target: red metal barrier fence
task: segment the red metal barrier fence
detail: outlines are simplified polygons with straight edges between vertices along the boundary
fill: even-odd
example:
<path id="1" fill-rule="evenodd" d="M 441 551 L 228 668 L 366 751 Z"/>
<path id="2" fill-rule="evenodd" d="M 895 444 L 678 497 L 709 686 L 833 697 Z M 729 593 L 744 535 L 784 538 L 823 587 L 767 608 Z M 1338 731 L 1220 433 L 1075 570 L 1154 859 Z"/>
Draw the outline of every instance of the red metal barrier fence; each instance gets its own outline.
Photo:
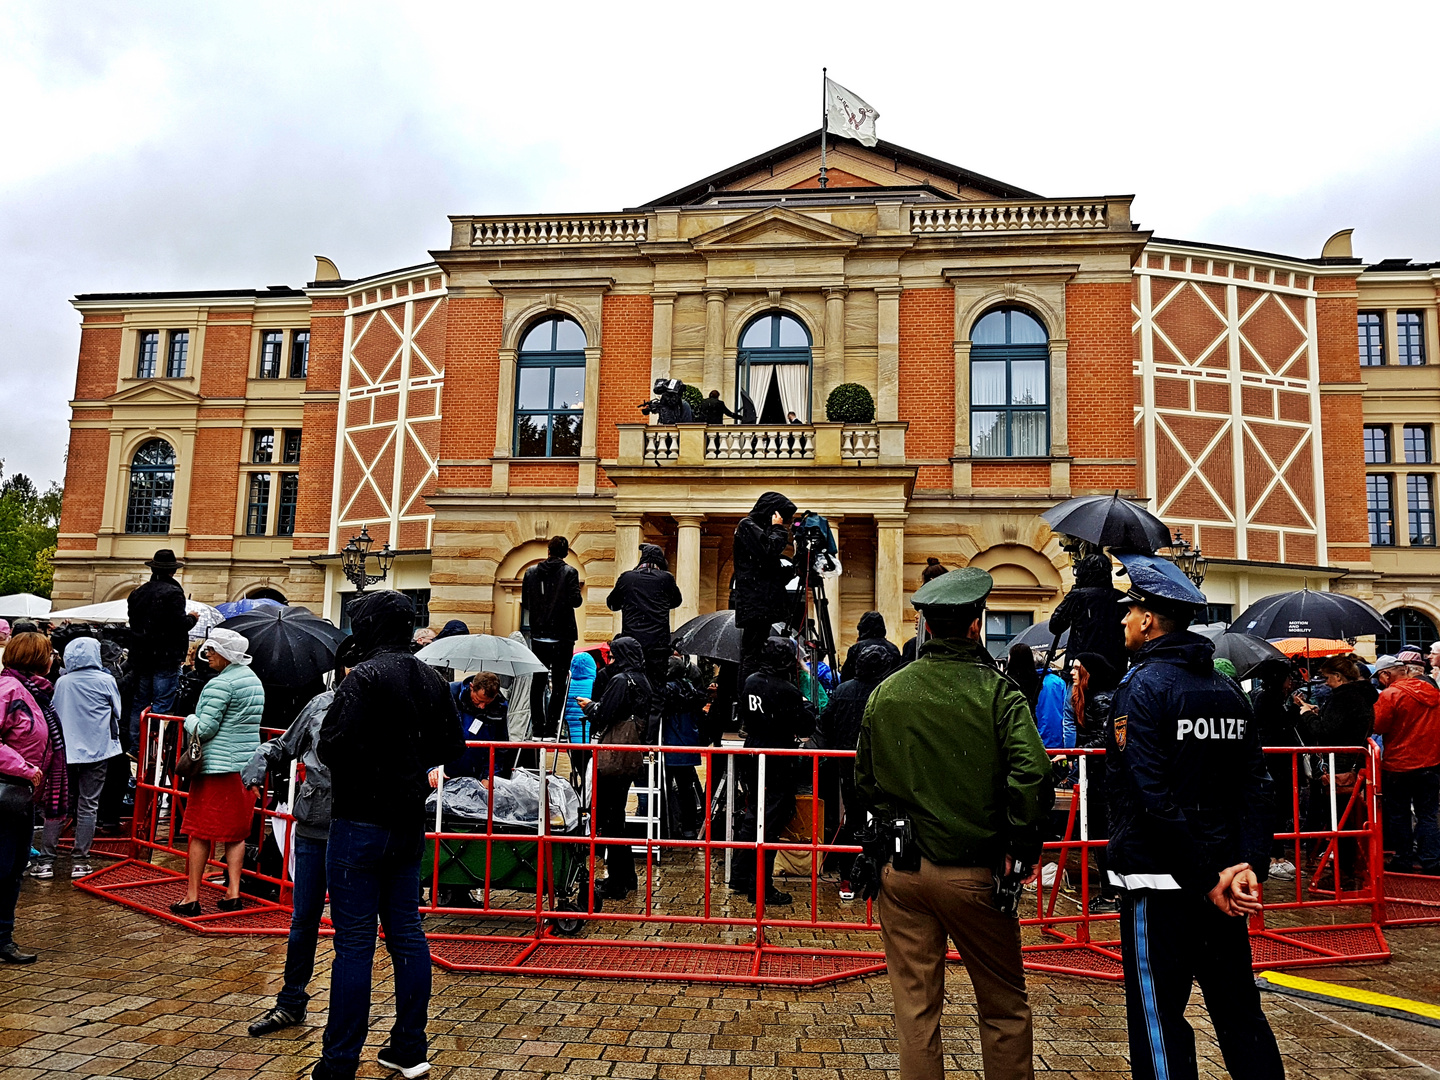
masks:
<path id="1" fill-rule="evenodd" d="M 589 976 L 805 986 L 884 970 L 873 904 L 843 900 L 821 864 L 860 851 L 837 841 L 829 801 L 810 804 L 808 835 L 766 836 L 762 813 L 753 838 L 737 834 L 737 786 L 759 807 L 779 768 L 818 797 L 830 786 L 827 761 L 846 767 L 854 752 L 699 747 L 629 748 L 647 754 L 652 776 L 670 755 L 693 754 L 701 760 L 706 813 L 698 838 L 662 837 L 652 823 L 643 836 L 606 837 L 598 831 L 594 754 L 565 743 L 526 743 L 535 758 L 540 804 L 536 822 L 526 827 L 496 823 L 492 798 L 484 819 L 465 821 L 443 815 L 437 798 L 422 882 L 427 934 L 435 961 L 450 970 L 576 977 Z M 1378 807 L 1378 754 L 1371 750 L 1352 789 L 1326 789 L 1318 807 L 1303 796 L 1315 786 L 1305 779 L 1308 762 L 1331 759 L 1346 748 L 1267 750 L 1276 775 L 1292 777 L 1290 828 L 1276 834 L 1297 868 L 1293 883 L 1270 881 L 1265 912 L 1250 924 L 1256 966 L 1269 968 L 1385 959 L 1383 866 Z M 184 870 L 154 863 L 155 855 L 183 858 L 184 789 L 173 776 L 179 718 L 146 715 L 131 858 L 80 881 L 80 888 L 201 932 L 285 934 L 288 924 L 290 818 L 272 809 L 271 792 L 287 796 L 295 776 L 273 778 L 256 816 L 264 831 L 280 821 L 280 873 L 246 870 L 246 904 L 240 912 L 222 914 L 203 902 L 206 913 L 188 920 L 170 914 L 168 904 L 183 898 Z M 1099 893 L 1094 854 L 1106 844 L 1089 802 L 1090 770 L 1104 767 L 1102 750 L 1052 751 L 1071 763 L 1070 777 L 1056 793 L 1057 840 L 1046 844 L 1043 860 L 1056 866 L 1052 881 L 1027 890 L 1020 910 L 1027 968 L 1116 980 L 1121 977 L 1117 915 L 1090 913 L 1090 898 Z M 791 853 L 806 869 L 793 907 L 767 908 L 762 887 L 753 903 L 725 884 L 736 859 L 753 860 L 759 873 L 767 852 Z M 639 857 L 639 889 L 624 901 L 603 903 L 592 892 L 602 849 L 612 842 L 631 845 Z M 573 780 L 580 812 L 570 828 L 563 812 Z M 657 818 L 657 783 L 646 789 L 648 817 Z M 471 742 L 489 750 L 493 775 L 496 750 L 515 745 Z M 1317 869 L 1309 881 L 1300 870 L 1308 856 Z M 573 755 L 576 775 L 562 776 Z M 268 887 L 275 899 L 253 896 Z"/>

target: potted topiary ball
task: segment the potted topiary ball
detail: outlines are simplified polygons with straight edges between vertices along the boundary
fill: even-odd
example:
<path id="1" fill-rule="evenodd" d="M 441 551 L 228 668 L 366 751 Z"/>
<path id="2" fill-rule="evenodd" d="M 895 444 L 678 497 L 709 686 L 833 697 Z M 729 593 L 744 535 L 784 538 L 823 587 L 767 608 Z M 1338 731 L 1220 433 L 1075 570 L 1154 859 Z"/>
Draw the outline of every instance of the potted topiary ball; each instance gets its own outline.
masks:
<path id="1" fill-rule="evenodd" d="M 844 383 L 836 386 L 831 392 L 826 402 L 826 417 L 829 422 L 852 423 L 869 423 L 874 421 L 876 412 L 875 402 L 870 392 L 864 385 L 857 383 Z"/>
<path id="2" fill-rule="evenodd" d="M 682 397 L 691 407 L 697 423 L 700 419 L 700 410 L 705 397 L 702 391 L 697 387 L 687 383 L 684 387 Z"/>

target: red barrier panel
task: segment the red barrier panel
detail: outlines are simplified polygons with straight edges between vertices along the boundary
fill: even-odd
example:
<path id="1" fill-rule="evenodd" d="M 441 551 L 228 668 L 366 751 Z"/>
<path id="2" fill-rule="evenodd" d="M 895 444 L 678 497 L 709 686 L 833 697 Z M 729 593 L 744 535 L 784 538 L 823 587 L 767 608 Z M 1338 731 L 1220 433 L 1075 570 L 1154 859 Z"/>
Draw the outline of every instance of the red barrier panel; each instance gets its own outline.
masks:
<path id="1" fill-rule="evenodd" d="M 838 843 L 830 797 L 815 814 L 815 799 L 830 793 L 829 768 L 848 769 L 854 752 L 700 747 L 622 747 L 646 754 L 648 780 L 629 795 L 645 835 L 605 836 L 598 830 L 594 748 L 550 742 L 522 744 L 535 758 L 540 807 L 533 826 L 499 825 L 491 799 L 484 819 L 467 823 L 443 814 L 439 798 L 427 837 L 424 914 L 433 957 L 449 970 L 573 977 L 595 976 L 804 986 L 884 970 L 872 903 L 841 900 L 822 862 L 858 853 L 859 847 Z M 1267 751 L 1293 778 L 1291 828 L 1276 834 L 1300 868 L 1307 852 L 1318 853 L 1322 881 L 1270 882 L 1266 912 L 1250 925 L 1257 968 L 1386 959 L 1390 954 L 1380 930 L 1385 904 L 1378 813 L 1377 754 L 1369 753 L 1354 789 L 1329 792 L 1329 806 L 1302 806 L 1300 781 L 1305 757 L 1346 751 L 1299 748 Z M 1057 839 L 1046 844 L 1043 860 L 1056 866 L 1052 882 L 1026 891 L 1021 912 L 1026 966 L 1034 970 L 1120 979 L 1117 915 L 1089 913 L 1090 896 L 1099 891 L 1093 859 L 1106 842 L 1089 804 L 1091 769 L 1103 767 L 1103 750 L 1051 751 L 1072 763 L 1071 778 L 1057 795 Z M 183 858 L 184 791 L 169 768 L 179 750 L 173 717 L 147 717 L 135 820 L 136 858 L 82 879 L 81 888 L 206 933 L 284 933 L 288 922 L 288 877 L 246 872 L 252 888 L 264 883 L 280 891 L 276 900 L 249 898 L 242 912 L 177 919 L 167 905 L 183 895 L 183 875 L 150 863 L 157 854 Z M 767 837 L 762 813 L 753 838 L 738 835 L 737 788 L 751 805 L 762 806 L 778 765 L 812 793 L 808 836 Z M 666 760 L 681 754 L 698 755 L 704 775 L 704 826 L 695 840 L 663 836 Z M 736 859 L 753 860 L 759 875 L 767 852 L 793 853 L 807 868 L 792 908 L 768 908 L 761 889 L 754 904 L 725 885 Z M 601 847 L 629 843 L 639 857 L 639 889 L 623 902 L 600 902 L 593 890 Z M 287 865 L 291 820 L 265 800 L 256 813 L 262 826 L 283 822 Z M 569 829 L 563 813 L 573 779 L 580 812 Z M 515 745 L 471 742 L 489 750 L 491 775 L 497 750 Z M 270 789 L 286 792 L 291 778 L 271 778 Z M 1346 909 L 1358 909 L 1350 921 L 1334 921 Z"/>

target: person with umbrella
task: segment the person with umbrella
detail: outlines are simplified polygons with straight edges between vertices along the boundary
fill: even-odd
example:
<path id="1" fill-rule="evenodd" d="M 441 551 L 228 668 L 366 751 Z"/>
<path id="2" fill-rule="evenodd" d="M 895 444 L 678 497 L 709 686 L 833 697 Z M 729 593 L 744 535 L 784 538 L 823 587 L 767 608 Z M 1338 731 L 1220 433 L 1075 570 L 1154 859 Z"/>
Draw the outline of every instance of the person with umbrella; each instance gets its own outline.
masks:
<path id="1" fill-rule="evenodd" d="M 511 742 L 507 703 L 501 693 L 500 678 L 492 672 L 482 671 L 466 679 L 451 683 L 449 689 L 459 717 L 460 729 L 464 740 L 505 743 Z M 491 774 L 491 749 L 487 747 L 468 747 L 463 755 L 446 768 L 446 776 L 473 776 L 489 786 Z M 493 775 L 509 779 L 515 762 L 518 750 L 494 750 Z M 431 787 L 437 787 L 440 772 L 432 767 L 427 776 Z"/>
<path id="2" fill-rule="evenodd" d="M 1212 642 L 1185 629 L 1204 608 L 1207 599 L 1172 562 L 1150 555 L 1120 555 L 1130 579 L 1123 626 L 1134 664 L 1114 695 L 1106 752 L 1110 830 L 1107 873 L 1121 891 L 1122 952 L 1132 1073 L 1140 1080 L 1194 1080 L 1197 1076 L 1193 1031 L 1184 1015 L 1195 981 L 1200 983 L 1227 1069 L 1232 1075 L 1267 1080 L 1283 1077 L 1283 1064 L 1254 983 L 1247 917 L 1261 910 L 1259 884 L 1268 874 L 1273 833 L 1269 825 L 1269 783 L 1249 703 L 1234 682 L 1214 670 Z"/>
<path id="3" fill-rule="evenodd" d="M 1122 673 L 1128 665 L 1121 622 L 1123 610 L 1118 603 L 1123 594 L 1113 586 L 1111 560 L 1104 555 L 1092 554 L 1081 558 L 1074 568 L 1075 584 L 1058 605 L 1049 620 L 1049 630 L 1057 637 L 1066 630 L 1070 631 L 1067 654 L 1091 653 L 1103 656 L 1111 669 Z"/>
<path id="4" fill-rule="evenodd" d="M 1378 691 L 1353 655 L 1339 655 L 1326 658 L 1318 668 L 1327 693 L 1317 705 L 1298 691 L 1291 697 L 1300 710 L 1301 725 L 1310 745 L 1355 747 L 1355 753 L 1335 753 L 1333 773 L 1326 769 L 1320 776 L 1322 790 L 1333 787 L 1342 813 L 1350 803 L 1364 764 L 1367 741 L 1374 729 Z M 1362 856 L 1362 847 L 1356 838 L 1340 838 L 1335 848 L 1342 875 L 1347 876 L 1356 872 Z M 1345 828 L 1361 828 L 1366 813 L 1364 800 L 1356 800 Z"/>

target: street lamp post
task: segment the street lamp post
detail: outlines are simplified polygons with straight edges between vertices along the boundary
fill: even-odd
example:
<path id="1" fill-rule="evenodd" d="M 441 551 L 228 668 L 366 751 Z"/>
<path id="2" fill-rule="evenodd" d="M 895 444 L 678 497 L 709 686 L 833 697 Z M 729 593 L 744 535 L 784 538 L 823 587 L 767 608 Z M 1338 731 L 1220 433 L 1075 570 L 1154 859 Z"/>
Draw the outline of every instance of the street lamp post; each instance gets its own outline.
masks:
<path id="1" fill-rule="evenodd" d="M 1171 559 L 1198 588 L 1203 584 L 1208 568 L 1208 562 L 1198 546 L 1194 546 L 1176 529 L 1171 545 Z"/>
<path id="2" fill-rule="evenodd" d="M 396 555 L 387 542 L 374 556 L 378 561 L 380 573 L 372 575 L 366 571 L 373 541 L 368 532 L 368 526 L 362 526 L 361 534 L 351 539 L 340 552 L 343 573 L 355 585 L 357 593 L 363 593 L 367 586 L 381 582 L 387 577 Z"/>

